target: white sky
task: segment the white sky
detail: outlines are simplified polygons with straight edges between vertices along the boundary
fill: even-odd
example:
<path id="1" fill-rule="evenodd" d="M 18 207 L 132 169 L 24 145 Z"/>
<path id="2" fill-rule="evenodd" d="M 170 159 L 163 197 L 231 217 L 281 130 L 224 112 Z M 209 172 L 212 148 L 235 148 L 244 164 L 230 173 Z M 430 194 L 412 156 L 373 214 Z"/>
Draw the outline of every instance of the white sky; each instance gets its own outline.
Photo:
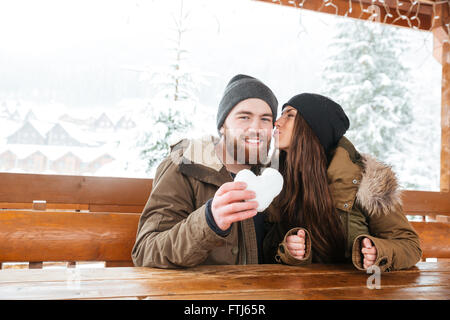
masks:
<path id="1" fill-rule="evenodd" d="M 237 73 L 246 73 L 264 80 L 274 91 L 281 102 L 302 91 L 315 91 L 320 84 L 320 71 L 328 42 L 333 32 L 333 21 L 339 19 L 330 15 L 249 0 L 184 0 L 185 12 L 189 12 L 189 31 L 183 40 L 192 66 L 215 76 L 210 78 L 211 86 L 202 93 L 203 103 L 215 107 L 228 80 Z M 81 70 L 78 66 L 90 64 L 110 70 L 126 66 L 167 65 L 170 60 L 168 54 L 173 23 L 172 15 L 179 13 L 179 1 L 165 0 L 58 0 L 0 0 L 0 50 L 5 57 L 13 57 L 20 67 L 26 70 L 33 65 L 46 65 L 61 69 L 67 68 L 74 71 Z M 431 36 L 422 32 L 413 32 L 412 37 L 417 50 L 411 52 L 413 68 L 418 70 L 418 74 L 433 77 L 439 67 L 431 56 Z"/>
<path id="2" fill-rule="evenodd" d="M 189 12 L 189 31 L 184 39 L 184 45 L 190 52 L 191 63 L 206 73 L 215 74 L 217 78 L 209 90 L 214 90 L 215 98 L 206 99 L 203 103 L 211 104 L 219 98 L 228 79 L 237 73 L 246 73 L 260 78 L 273 88 L 281 101 L 300 91 L 313 91 L 320 83 L 320 68 L 328 40 L 332 36 L 334 16 L 248 0 L 224 0 L 192 1 L 184 0 L 185 12 Z M 43 0 L 0 0 L 0 49 L 4 54 L 21 58 L 25 65 L 31 62 L 38 64 L 72 64 L 72 68 L 76 68 L 76 64 L 104 64 L 106 68 L 119 68 L 126 65 L 150 65 L 167 64 L 169 42 L 173 20 L 172 15 L 179 13 L 179 2 L 163 0 L 143 1 L 115 0 L 73 0 L 69 1 Z M 432 60 L 427 52 L 429 48 L 413 55 L 425 57 L 425 61 Z M 416 33 L 420 39 L 428 39 L 421 33 Z"/>

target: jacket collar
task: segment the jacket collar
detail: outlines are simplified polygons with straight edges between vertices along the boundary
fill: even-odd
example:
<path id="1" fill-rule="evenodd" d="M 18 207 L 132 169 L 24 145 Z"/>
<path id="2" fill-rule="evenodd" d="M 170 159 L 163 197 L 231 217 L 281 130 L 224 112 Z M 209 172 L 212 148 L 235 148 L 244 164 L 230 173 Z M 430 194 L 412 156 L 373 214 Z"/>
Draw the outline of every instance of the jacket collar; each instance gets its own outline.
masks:
<path id="1" fill-rule="evenodd" d="M 198 139 L 184 139 L 176 143 L 171 146 L 171 156 L 173 161 L 179 165 L 178 169 L 182 173 L 201 181 L 219 186 L 226 182 L 229 182 L 233 180 L 231 176 L 223 164 L 217 156 L 215 150 L 215 146 L 219 140 L 217 137 L 211 136 L 205 136 Z"/>

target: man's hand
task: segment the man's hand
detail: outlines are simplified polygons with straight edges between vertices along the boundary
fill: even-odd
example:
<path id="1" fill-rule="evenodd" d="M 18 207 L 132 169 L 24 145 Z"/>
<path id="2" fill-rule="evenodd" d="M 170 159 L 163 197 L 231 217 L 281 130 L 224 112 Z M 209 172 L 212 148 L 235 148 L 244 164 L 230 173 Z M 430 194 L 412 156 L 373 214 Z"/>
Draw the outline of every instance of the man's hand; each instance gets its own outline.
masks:
<path id="1" fill-rule="evenodd" d="M 301 261 L 304 257 L 306 249 L 305 244 L 305 234 L 304 230 L 300 229 L 297 233 L 296 235 L 291 235 L 286 238 L 287 248 L 293 257 Z"/>
<path id="2" fill-rule="evenodd" d="M 218 227 L 222 230 L 226 230 L 235 222 L 245 220 L 251 218 L 257 214 L 258 201 L 244 201 L 253 199 L 257 196 L 254 191 L 245 190 L 248 185 L 244 182 L 229 182 L 222 185 L 216 192 L 211 205 L 211 209 L 213 217 Z"/>
<path id="3" fill-rule="evenodd" d="M 369 238 L 364 238 L 362 241 L 362 246 L 361 253 L 364 255 L 363 264 L 364 269 L 366 269 L 375 263 L 375 262 L 377 255 L 377 251 L 375 246 Z"/>

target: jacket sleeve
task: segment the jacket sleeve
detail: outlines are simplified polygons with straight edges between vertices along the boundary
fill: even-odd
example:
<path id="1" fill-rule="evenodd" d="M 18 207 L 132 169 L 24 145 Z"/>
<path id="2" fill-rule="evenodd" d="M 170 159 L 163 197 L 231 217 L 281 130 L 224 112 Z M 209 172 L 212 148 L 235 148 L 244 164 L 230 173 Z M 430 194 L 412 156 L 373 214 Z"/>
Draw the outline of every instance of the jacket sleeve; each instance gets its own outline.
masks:
<path id="1" fill-rule="evenodd" d="M 415 265 L 421 258 L 422 254 L 419 237 L 403 213 L 401 206 L 398 206 L 396 210 L 393 210 L 385 214 L 372 215 L 368 217 L 369 234 L 362 234 L 357 236 L 353 242 L 352 253 L 352 261 L 356 268 L 363 271 L 363 257 L 361 253 L 362 241 L 365 237 L 369 238 L 373 243 L 377 250 L 377 256 L 374 264 L 380 267 L 381 271 L 399 270 L 409 268 Z"/>
<path id="2" fill-rule="evenodd" d="M 194 200 L 195 195 L 188 178 L 179 173 L 176 165 L 169 158 L 160 163 L 156 173 L 151 194 L 140 218 L 136 239 L 132 252 L 132 258 L 135 266 L 142 266 L 166 268 L 189 267 L 197 265 L 203 262 L 214 247 L 223 244 L 226 238 L 218 235 L 209 227 L 206 221 L 205 208 L 206 204 L 198 208 L 194 207 Z"/>
<path id="3" fill-rule="evenodd" d="M 299 227 L 291 229 L 287 232 L 282 242 L 279 244 L 276 257 L 275 258 L 277 262 L 282 263 L 289 265 L 299 266 L 302 265 L 311 264 L 312 260 L 311 243 L 309 232 L 306 229 Z M 300 260 L 292 256 L 287 247 L 287 237 L 291 235 L 295 235 L 300 230 L 304 230 L 305 234 L 305 246 L 306 248 L 304 258 Z"/>
<path id="4" fill-rule="evenodd" d="M 309 232 L 305 229 L 301 228 L 293 228 L 287 232 L 280 222 L 265 221 L 265 233 L 266 233 L 263 244 L 264 252 L 264 263 L 281 263 L 291 265 L 301 265 L 310 264 L 312 261 L 311 244 Z M 287 248 L 286 240 L 289 235 L 296 234 L 301 229 L 305 230 L 305 241 L 306 247 L 304 259 L 300 260 L 297 259 L 292 256 Z"/>

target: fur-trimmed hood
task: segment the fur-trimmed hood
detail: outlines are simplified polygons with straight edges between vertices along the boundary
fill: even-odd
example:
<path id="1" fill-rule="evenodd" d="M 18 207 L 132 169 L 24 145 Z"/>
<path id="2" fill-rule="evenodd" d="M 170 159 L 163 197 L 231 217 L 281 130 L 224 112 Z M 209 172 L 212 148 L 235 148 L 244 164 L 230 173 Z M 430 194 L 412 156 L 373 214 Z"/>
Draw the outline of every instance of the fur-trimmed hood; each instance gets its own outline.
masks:
<path id="1" fill-rule="evenodd" d="M 368 215 L 387 214 L 395 210 L 402 206 L 401 190 L 399 188 L 398 181 L 394 171 L 392 170 L 390 166 L 378 161 L 370 155 L 364 154 L 362 156 L 362 161 L 364 165 L 364 170 L 359 188 L 356 195 L 356 201 L 370 214 Z"/>
<path id="2" fill-rule="evenodd" d="M 379 215 L 385 215 L 394 210 L 398 210 L 402 206 L 401 193 L 396 176 L 391 167 L 366 154 L 359 154 L 349 140 L 343 137 L 338 145 L 328 168 L 328 180 L 335 204 L 337 208 L 349 212 L 354 204 L 359 205 L 368 216 Z"/>

